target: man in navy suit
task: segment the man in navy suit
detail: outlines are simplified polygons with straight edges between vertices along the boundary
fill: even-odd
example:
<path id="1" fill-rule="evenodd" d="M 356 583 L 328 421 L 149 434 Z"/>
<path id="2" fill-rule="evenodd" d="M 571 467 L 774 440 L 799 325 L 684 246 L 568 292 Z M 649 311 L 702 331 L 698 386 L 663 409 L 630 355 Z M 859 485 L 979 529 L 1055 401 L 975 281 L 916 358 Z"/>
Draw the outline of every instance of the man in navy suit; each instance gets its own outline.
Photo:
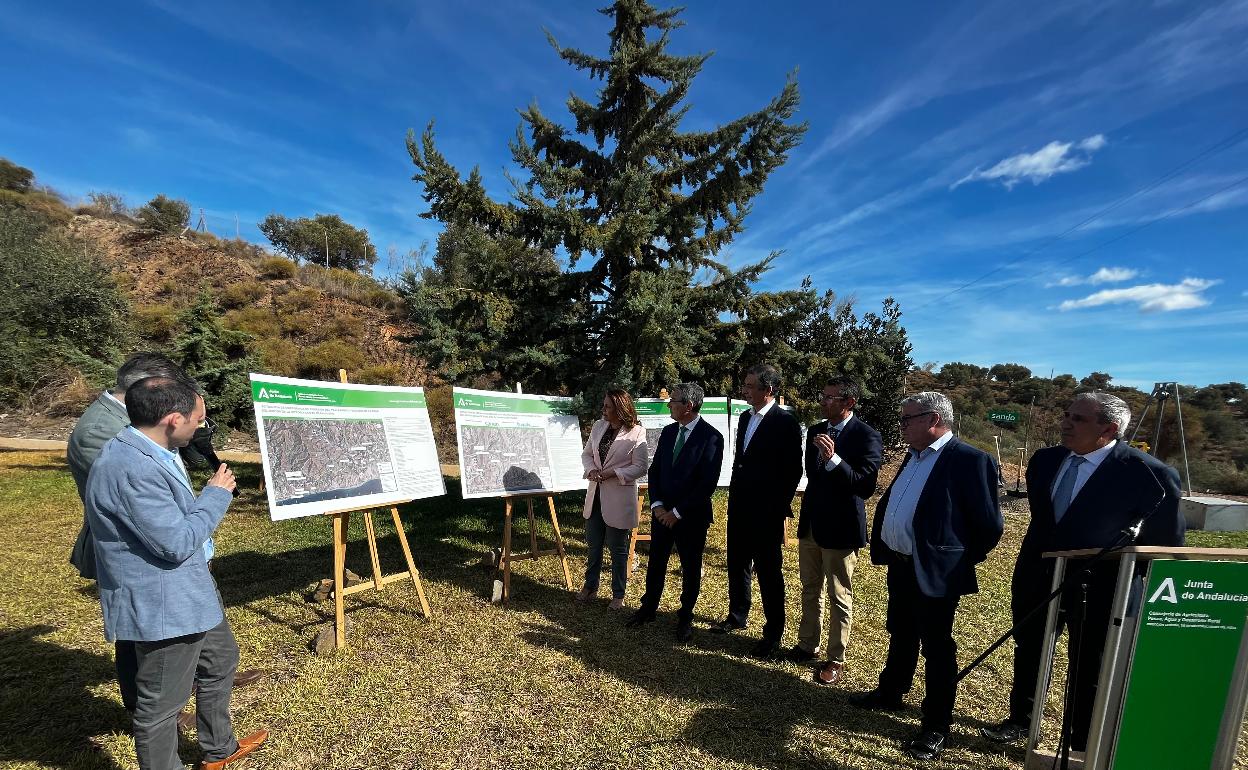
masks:
<path id="1" fill-rule="evenodd" d="M 654 619 L 664 587 L 671 552 L 674 546 L 680 557 L 682 580 L 681 604 L 676 631 L 677 641 L 686 642 L 692 638 L 693 609 L 700 591 L 703 555 L 709 527 L 713 520 L 711 497 L 715 490 L 723 459 L 724 441 L 722 434 L 699 416 L 704 397 L 703 389 L 695 383 L 681 383 L 673 387 L 668 407 L 674 422 L 663 429 L 648 472 L 648 483 L 653 522 L 646 580 L 646 591 L 637 610 L 627 623 L 628 627 L 638 627 Z"/>
<path id="2" fill-rule="evenodd" d="M 978 592 L 975 565 L 983 561 L 1002 536 L 1003 524 L 997 495 L 998 469 L 989 455 L 955 438 L 951 432 L 954 416 L 951 401 L 939 392 L 922 392 L 902 399 L 900 421 L 903 437 L 910 449 L 896 477 L 876 507 L 871 543 L 872 563 L 887 566 L 888 601 L 886 627 L 891 637 L 886 662 L 876 689 L 851 697 L 851 703 L 865 709 L 897 710 L 912 684 L 921 649 L 924 658 L 926 695 L 922 705 L 921 728 L 905 749 L 910 756 L 921 761 L 935 760 L 946 746 L 956 697 L 957 648 L 951 631 L 961 596 Z"/>
<path id="3" fill-rule="evenodd" d="M 746 371 L 741 394 L 752 408 L 741 415 L 736 432 L 734 465 L 729 489 L 727 533 L 727 561 L 729 604 L 728 617 L 711 628 L 713 632 L 725 633 L 745 627 L 751 605 L 752 576 L 756 571 L 766 620 L 761 639 L 750 652 L 751 656 L 767 659 L 778 653 L 785 622 L 785 600 L 782 551 L 785 519 L 791 516 L 791 505 L 802 471 L 802 429 L 793 415 L 777 407 L 776 400 L 781 384 L 780 372 L 768 365 L 758 365 Z"/>
<path id="4" fill-rule="evenodd" d="M 1028 734 L 1044 635 L 1044 612 L 1037 612 L 1023 625 L 1021 619 L 1051 592 L 1054 561 L 1040 556 L 1047 551 L 1103 548 L 1117 542 L 1122 531 L 1144 520 L 1134 545 L 1183 546 L 1186 526 L 1179 510 L 1180 489 L 1176 470 L 1128 445 L 1122 438 L 1131 418 L 1130 407 L 1117 396 L 1096 392 L 1077 395 L 1064 413 L 1060 426 L 1062 445 L 1037 450 L 1027 466 L 1027 483 L 1031 520 L 1014 569 L 1011 594 L 1015 646 L 1009 717 L 998 725 L 980 728 L 985 737 L 1002 742 L 1017 740 Z M 1071 646 L 1079 649 L 1071 727 L 1071 750 L 1085 751 L 1116 579 L 1117 563 L 1112 561 L 1095 565 L 1089 579 L 1084 627 L 1069 626 Z"/>
<path id="5" fill-rule="evenodd" d="M 796 646 L 788 653 L 791 660 L 799 663 L 817 658 L 823 621 L 825 584 L 831 612 L 824 662 L 814 673 L 816 683 L 834 685 L 840 680 L 852 624 L 852 578 L 859 549 L 866 544 L 865 500 L 875 493 L 879 468 L 882 462 L 882 439 L 878 432 L 853 414 L 861 388 L 852 378 L 841 376 L 828 379 L 819 397 L 824 420 L 808 429 L 804 463 L 808 484 L 803 496 L 797 534 L 799 542 L 799 572 L 802 585 L 802 617 Z"/>

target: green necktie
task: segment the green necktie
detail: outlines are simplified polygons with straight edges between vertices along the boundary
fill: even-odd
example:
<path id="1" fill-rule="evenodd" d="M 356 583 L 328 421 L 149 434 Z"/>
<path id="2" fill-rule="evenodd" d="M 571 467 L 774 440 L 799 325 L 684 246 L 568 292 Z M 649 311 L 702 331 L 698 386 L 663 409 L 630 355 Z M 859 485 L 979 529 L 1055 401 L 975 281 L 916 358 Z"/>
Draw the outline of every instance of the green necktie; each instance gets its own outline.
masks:
<path id="1" fill-rule="evenodd" d="M 688 430 L 687 426 L 681 426 L 679 434 L 674 446 L 673 453 L 673 463 L 677 459 L 685 442 Z"/>

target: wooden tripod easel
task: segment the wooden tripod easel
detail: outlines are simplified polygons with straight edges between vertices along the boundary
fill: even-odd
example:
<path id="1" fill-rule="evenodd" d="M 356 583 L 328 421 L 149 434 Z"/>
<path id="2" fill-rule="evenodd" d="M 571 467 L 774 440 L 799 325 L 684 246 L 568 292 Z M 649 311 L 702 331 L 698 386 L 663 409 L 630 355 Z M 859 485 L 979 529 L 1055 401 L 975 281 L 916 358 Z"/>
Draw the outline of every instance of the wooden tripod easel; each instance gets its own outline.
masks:
<path id="1" fill-rule="evenodd" d="M 431 613 L 398 509 L 396 503 L 390 510 L 398 538 L 406 560 L 408 570 L 383 576 L 380 564 L 372 515 L 374 508 L 356 508 L 325 513 L 333 518 L 334 589 L 335 609 L 335 642 L 337 650 L 346 646 L 344 599 L 346 595 L 368 590 L 384 590 L 385 584 L 410 577 L 417 592 L 425 619 L 431 618 Z M 348 587 L 345 583 L 345 564 L 348 528 L 351 512 L 362 511 L 372 567 L 373 580 Z M 346 371 L 339 369 L 339 380 L 344 384 L 348 383 Z"/>
<path id="2" fill-rule="evenodd" d="M 373 509 L 354 509 L 328 513 L 333 519 L 335 621 L 335 639 L 337 649 L 345 648 L 345 616 L 344 599 L 346 595 L 368 590 L 383 590 L 386 584 L 410 577 L 417 592 L 424 616 L 428 619 L 432 616 L 397 507 L 392 506 L 390 510 L 408 570 L 383 576 L 380 564 L 372 515 Z M 345 586 L 345 563 L 348 527 L 351 513 L 358 510 L 363 510 L 365 528 L 372 566 L 373 580 L 352 586 Z"/>
<path id="3" fill-rule="evenodd" d="M 640 483 L 638 487 L 638 526 L 633 528 L 629 548 L 627 564 L 631 573 L 634 563 L 637 542 L 649 542 L 652 538 L 649 533 L 640 533 L 641 523 L 650 517 L 650 512 L 645 505 L 645 500 L 648 484 Z"/>
<path id="4" fill-rule="evenodd" d="M 557 518 L 553 494 L 537 493 L 535 494 L 509 495 L 504 498 L 504 533 L 502 551 L 497 570 L 502 576 L 502 590 L 500 601 L 505 607 L 510 597 L 510 580 L 512 563 L 547 556 L 557 555 L 561 561 L 567 589 L 572 592 L 573 586 L 568 561 Z M 530 552 L 517 554 L 512 553 L 513 510 L 514 503 L 519 500 L 525 500 L 530 536 Z M 538 547 L 534 509 L 534 498 L 545 498 L 548 504 L 550 517 L 553 529 L 555 549 L 541 551 Z"/>

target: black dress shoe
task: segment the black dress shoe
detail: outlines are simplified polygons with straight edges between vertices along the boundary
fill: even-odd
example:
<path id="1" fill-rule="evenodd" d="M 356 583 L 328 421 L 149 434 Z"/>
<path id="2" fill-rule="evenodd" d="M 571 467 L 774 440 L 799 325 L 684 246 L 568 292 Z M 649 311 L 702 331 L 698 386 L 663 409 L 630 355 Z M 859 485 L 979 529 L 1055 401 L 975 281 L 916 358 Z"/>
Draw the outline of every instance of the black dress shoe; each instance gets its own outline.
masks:
<path id="1" fill-rule="evenodd" d="M 749 652 L 749 656 L 757 659 L 768 660 L 775 658 L 779 652 L 779 644 L 773 641 L 764 639 L 755 645 Z"/>
<path id="2" fill-rule="evenodd" d="M 980 728 L 980 734 L 992 741 L 1000 743 L 1010 743 L 1027 737 L 1029 733 L 1029 726 L 1007 719 L 996 725 L 985 726 Z"/>
<path id="3" fill-rule="evenodd" d="M 883 693 L 878 688 L 866 692 L 850 695 L 848 701 L 855 707 L 870 710 L 897 711 L 902 709 L 904 705 L 900 697 L 889 696 Z"/>
<path id="4" fill-rule="evenodd" d="M 807 651 L 800 647 L 800 645 L 795 645 L 786 653 L 786 658 L 790 661 L 796 663 L 804 663 L 812 661 L 817 657 L 816 653 Z"/>
<path id="5" fill-rule="evenodd" d="M 923 730 L 906 746 L 906 753 L 913 758 L 920 761 L 933 761 L 942 753 L 946 745 L 946 733 L 933 730 Z"/>
<path id="6" fill-rule="evenodd" d="M 675 633 L 677 641 L 682 643 L 686 643 L 692 640 L 693 636 L 692 620 L 679 621 Z"/>
<path id="7" fill-rule="evenodd" d="M 631 628 L 639 628 L 648 622 L 655 620 L 655 614 L 639 609 L 630 616 L 626 623 L 626 627 Z"/>
<path id="8" fill-rule="evenodd" d="M 720 622 L 710 626 L 710 632 L 723 634 L 732 632 L 744 628 L 744 624 L 738 623 L 730 617 Z"/>

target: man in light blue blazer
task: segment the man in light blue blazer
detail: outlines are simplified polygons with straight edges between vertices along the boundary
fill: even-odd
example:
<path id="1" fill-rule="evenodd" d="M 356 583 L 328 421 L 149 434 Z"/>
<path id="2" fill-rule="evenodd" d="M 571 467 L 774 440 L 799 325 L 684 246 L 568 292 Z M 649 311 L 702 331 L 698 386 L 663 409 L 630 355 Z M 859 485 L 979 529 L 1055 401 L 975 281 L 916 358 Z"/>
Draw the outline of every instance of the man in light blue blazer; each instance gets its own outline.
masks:
<path id="1" fill-rule="evenodd" d="M 264 730 L 236 741 L 228 714 L 232 680 L 238 664 L 238 650 L 211 573 L 205 547 L 231 503 L 235 480 L 227 465 L 220 466 L 197 498 L 175 451 L 189 442 L 206 415 L 204 401 L 188 383 L 168 377 L 150 377 L 133 384 L 125 394 L 130 425 L 105 445 L 88 476 L 85 499 L 86 518 L 95 542 L 96 571 L 106 639 L 134 641 L 137 664 L 134 733 L 138 762 L 143 770 L 172 770 L 183 767 L 178 752 L 176 717 L 196 686 L 198 736 L 204 756 L 202 770 L 217 770 L 255 750 L 268 736 Z"/>

